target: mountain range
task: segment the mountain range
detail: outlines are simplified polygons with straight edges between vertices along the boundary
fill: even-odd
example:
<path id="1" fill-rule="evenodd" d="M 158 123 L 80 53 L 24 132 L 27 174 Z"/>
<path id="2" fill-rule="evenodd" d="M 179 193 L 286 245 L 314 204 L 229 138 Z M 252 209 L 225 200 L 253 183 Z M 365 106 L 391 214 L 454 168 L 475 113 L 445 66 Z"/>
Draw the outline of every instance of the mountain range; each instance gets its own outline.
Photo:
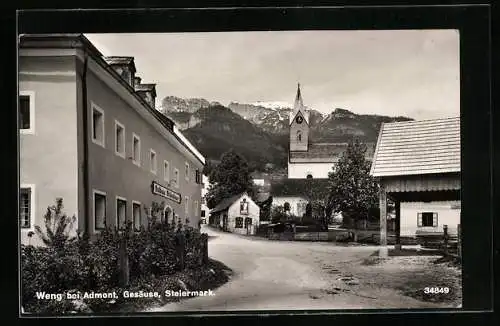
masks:
<path id="1" fill-rule="evenodd" d="M 292 109 L 284 105 L 259 103 L 249 104 L 233 102 L 226 106 L 200 98 L 184 99 L 173 96 L 167 96 L 162 101 L 161 112 L 171 118 L 188 138 L 208 160 L 217 161 L 223 152 L 231 148 L 241 153 L 249 162 L 251 169 L 264 171 L 266 164 L 270 163 L 277 169 L 282 169 L 286 167 L 289 140 L 288 136 L 289 118 Z M 327 115 L 316 110 L 309 108 L 310 114 L 310 142 L 325 142 L 343 143 L 348 142 L 354 137 L 368 143 L 376 143 L 382 122 L 409 121 L 414 119 L 401 116 L 394 117 L 378 115 L 360 115 L 345 109 L 337 108 Z"/>

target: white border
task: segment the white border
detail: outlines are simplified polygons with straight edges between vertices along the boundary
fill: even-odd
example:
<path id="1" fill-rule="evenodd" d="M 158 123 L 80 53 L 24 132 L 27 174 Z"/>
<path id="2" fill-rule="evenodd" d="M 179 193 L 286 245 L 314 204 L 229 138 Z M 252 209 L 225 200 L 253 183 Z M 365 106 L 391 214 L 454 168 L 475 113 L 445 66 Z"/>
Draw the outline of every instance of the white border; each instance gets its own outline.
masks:
<path id="1" fill-rule="evenodd" d="M 125 229 L 127 222 L 127 212 L 128 202 L 126 198 L 117 195 L 116 197 L 115 195 L 115 220 L 116 224 L 115 225 L 118 230 L 120 230 L 118 212 L 118 200 L 126 201 L 125 202 L 125 224 L 123 227 L 123 229 Z"/>
<path id="2" fill-rule="evenodd" d="M 35 135 L 35 92 L 33 91 L 19 91 L 18 104 L 18 115 L 20 115 L 19 109 L 20 110 L 19 104 L 20 100 L 20 96 L 28 96 L 29 98 L 29 107 L 30 113 L 29 111 L 30 119 L 30 128 L 28 129 L 21 129 L 19 125 L 20 134 L 24 134 Z"/>
<path id="3" fill-rule="evenodd" d="M 34 233 L 35 219 L 35 215 L 34 213 L 36 208 L 35 201 L 35 196 L 36 198 L 35 192 L 36 188 L 35 184 L 21 184 L 19 190 L 19 195 L 22 188 L 29 188 L 30 190 L 30 227 L 28 228 L 23 228 L 19 226 L 22 232 L 28 232 L 33 231 Z M 18 223 L 20 223 L 20 214 L 21 212 L 19 211 Z"/>
<path id="4" fill-rule="evenodd" d="M 93 231 L 94 233 L 99 232 L 104 229 L 101 228 L 97 229 L 96 226 L 96 221 L 95 202 L 95 195 L 97 194 L 101 195 L 105 197 L 105 208 L 104 206 L 105 211 L 104 218 L 104 223 L 106 227 L 107 213 L 107 207 L 108 201 L 107 194 L 106 192 L 95 189 L 93 189 L 92 192 L 92 200 L 93 208 L 92 206 L 93 218 Z"/>
<path id="5" fill-rule="evenodd" d="M 163 163 L 163 169 L 164 181 L 168 183 L 170 183 L 170 162 L 166 160 L 164 160 Z M 165 169 L 165 167 L 167 164 L 167 169 Z"/>
<path id="6" fill-rule="evenodd" d="M 114 136 L 115 140 L 114 145 L 114 151 L 116 155 L 121 157 L 124 158 L 125 158 L 126 150 L 126 130 L 124 125 L 117 120 L 115 118 L 114 123 Z M 118 152 L 117 149 L 118 141 L 119 141 L 117 137 L 117 127 L 121 127 L 123 132 L 122 143 L 123 152 Z"/>
<path id="7" fill-rule="evenodd" d="M 141 202 L 133 200 L 132 201 L 132 216 L 133 230 L 135 231 L 139 231 L 139 229 L 136 229 L 135 221 L 134 206 L 135 205 L 139 205 L 139 216 L 140 220 L 139 227 L 142 226 L 142 214 L 141 209 L 142 211 L 142 206 Z"/>
<path id="8" fill-rule="evenodd" d="M 90 137 L 93 143 L 105 148 L 105 113 L 103 109 L 98 106 L 93 102 L 91 102 L 91 109 L 92 107 L 91 114 L 91 124 Z M 94 127 L 95 129 L 93 115 L 94 114 L 94 110 L 100 112 L 102 115 L 102 141 L 97 140 L 93 138 L 94 132 Z"/>
<path id="9" fill-rule="evenodd" d="M 142 158 L 141 151 L 141 140 L 139 136 L 137 134 L 133 133 L 132 134 L 132 144 L 131 159 L 133 163 L 139 167 L 141 166 L 141 156 Z M 138 141 L 138 152 L 139 152 L 138 156 L 139 160 L 137 162 L 135 159 L 134 150 L 135 152 L 134 140 L 137 139 Z"/>
<path id="10" fill-rule="evenodd" d="M 150 149 L 149 154 L 149 158 L 150 172 L 156 175 L 157 173 L 157 163 L 158 159 L 156 151 L 151 148 Z M 154 154 L 154 162 L 153 162 L 151 154 Z M 154 170 L 153 168 L 154 166 Z"/>

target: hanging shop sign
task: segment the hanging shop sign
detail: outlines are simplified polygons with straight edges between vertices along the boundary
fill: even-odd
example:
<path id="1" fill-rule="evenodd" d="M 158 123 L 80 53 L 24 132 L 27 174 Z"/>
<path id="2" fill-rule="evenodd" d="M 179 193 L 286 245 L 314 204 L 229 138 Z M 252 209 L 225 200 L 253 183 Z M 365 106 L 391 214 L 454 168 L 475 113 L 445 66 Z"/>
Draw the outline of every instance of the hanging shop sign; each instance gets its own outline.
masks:
<path id="1" fill-rule="evenodd" d="M 173 201 L 180 204 L 181 202 L 181 198 L 182 198 L 181 194 L 174 191 L 165 187 L 158 183 L 154 181 L 153 181 L 151 185 L 152 191 L 153 194 L 158 195 Z"/>

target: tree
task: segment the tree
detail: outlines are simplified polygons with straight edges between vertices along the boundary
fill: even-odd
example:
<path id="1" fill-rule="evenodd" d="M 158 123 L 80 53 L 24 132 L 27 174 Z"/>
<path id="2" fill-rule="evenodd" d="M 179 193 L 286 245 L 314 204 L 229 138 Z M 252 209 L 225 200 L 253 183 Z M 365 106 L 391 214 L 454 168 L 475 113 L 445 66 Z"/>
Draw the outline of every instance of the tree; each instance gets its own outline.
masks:
<path id="1" fill-rule="evenodd" d="M 344 152 L 335 169 L 329 173 L 329 194 L 328 199 L 327 212 L 343 213 L 344 217 L 352 218 L 355 221 L 368 219 L 370 212 L 374 209 L 378 207 L 378 184 L 375 179 L 369 174 L 370 168 L 370 162 L 366 160 L 365 155 L 367 149 L 365 145 L 356 140 L 349 143 L 346 152 Z"/>
<path id="2" fill-rule="evenodd" d="M 217 166 L 213 168 L 209 175 L 209 180 L 211 184 L 207 192 L 206 197 L 207 207 L 210 209 L 214 208 L 223 199 L 242 193 L 246 191 L 252 197 L 255 189 L 246 159 L 241 155 L 230 149 L 230 150 L 221 155 L 221 161 Z"/>
<path id="3" fill-rule="evenodd" d="M 260 208 L 260 215 L 259 220 L 262 221 L 269 221 L 270 219 L 272 203 L 273 198 L 271 197 L 273 196 L 270 196 L 264 201 L 256 204 L 258 204 Z"/>

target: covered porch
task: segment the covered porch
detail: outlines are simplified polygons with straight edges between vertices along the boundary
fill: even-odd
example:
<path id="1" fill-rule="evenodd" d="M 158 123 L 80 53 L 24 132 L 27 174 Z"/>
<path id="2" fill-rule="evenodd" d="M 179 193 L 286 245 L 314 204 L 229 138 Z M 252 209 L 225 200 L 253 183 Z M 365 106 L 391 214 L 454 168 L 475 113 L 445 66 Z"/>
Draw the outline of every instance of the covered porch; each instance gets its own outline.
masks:
<path id="1" fill-rule="evenodd" d="M 445 174 L 419 175 L 409 176 L 379 177 L 380 188 L 379 195 L 380 221 L 380 246 L 379 257 L 387 257 L 388 253 L 387 238 L 388 231 L 387 222 L 387 214 L 388 200 L 391 200 L 395 205 L 395 240 L 394 249 L 399 251 L 402 247 L 401 242 L 401 203 L 416 203 L 449 202 L 460 201 L 460 173 L 447 173 Z"/>

